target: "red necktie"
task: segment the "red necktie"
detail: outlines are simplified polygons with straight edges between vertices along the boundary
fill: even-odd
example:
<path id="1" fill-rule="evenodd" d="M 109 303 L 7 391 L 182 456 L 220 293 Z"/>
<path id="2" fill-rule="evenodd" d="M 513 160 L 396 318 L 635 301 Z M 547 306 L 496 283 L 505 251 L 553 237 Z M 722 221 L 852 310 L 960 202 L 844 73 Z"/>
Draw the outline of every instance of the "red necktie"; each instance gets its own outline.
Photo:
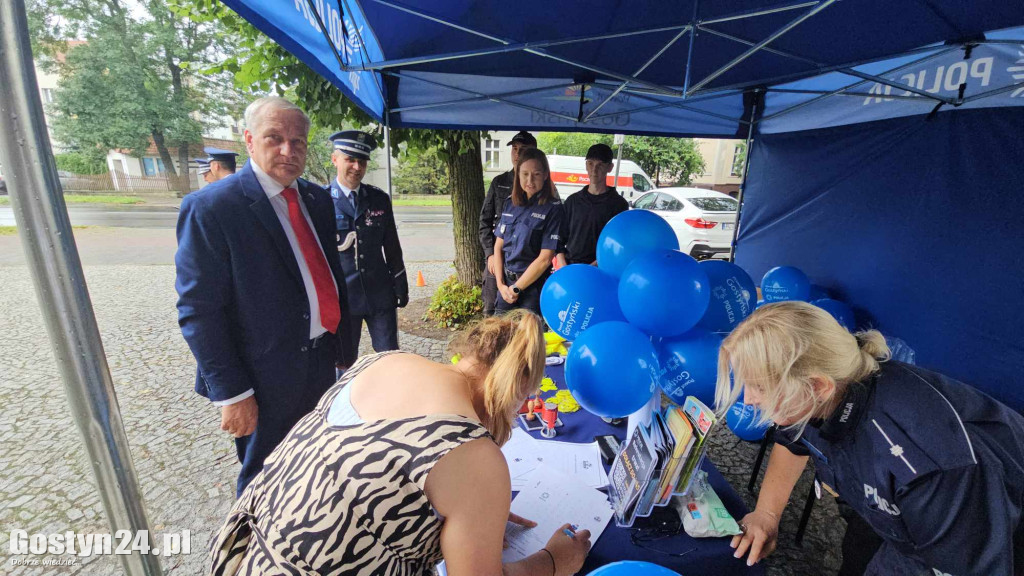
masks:
<path id="1" fill-rule="evenodd" d="M 282 196 L 287 200 L 289 219 L 293 230 L 313 281 L 319 306 L 321 324 L 328 332 L 335 333 L 341 320 L 339 301 L 339 295 L 332 279 L 332 272 L 309 224 L 302 212 L 298 202 L 297 191 L 293 188 L 287 188 L 282 191 Z"/>

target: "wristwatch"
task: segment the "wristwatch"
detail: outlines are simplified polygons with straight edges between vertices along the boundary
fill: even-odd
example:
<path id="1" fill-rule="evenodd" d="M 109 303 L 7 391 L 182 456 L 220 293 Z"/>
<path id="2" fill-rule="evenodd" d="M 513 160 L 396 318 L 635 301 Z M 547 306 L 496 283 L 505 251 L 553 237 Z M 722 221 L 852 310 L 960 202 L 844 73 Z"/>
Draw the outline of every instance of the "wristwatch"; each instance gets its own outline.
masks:
<path id="1" fill-rule="evenodd" d="M 517 295 L 521 293 L 521 290 L 517 285 L 513 284 L 510 288 L 513 293 Z"/>

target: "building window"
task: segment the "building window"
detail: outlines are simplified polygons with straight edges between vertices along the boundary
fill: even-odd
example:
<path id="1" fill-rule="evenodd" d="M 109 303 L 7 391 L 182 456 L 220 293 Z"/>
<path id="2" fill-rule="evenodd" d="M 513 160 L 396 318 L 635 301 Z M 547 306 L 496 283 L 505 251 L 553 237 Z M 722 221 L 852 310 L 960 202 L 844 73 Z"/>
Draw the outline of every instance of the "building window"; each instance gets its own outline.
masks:
<path id="1" fill-rule="evenodd" d="M 499 155 L 500 147 L 500 141 L 493 139 L 487 139 L 485 143 L 485 167 L 488 169 L 497 169 L 500 165 Z"/>
<path id="2" fill-rule="evenodd" d="M 145 176 L 157 176 L 165 173 L 165 167 L 161 158 L 142 158 Z"/>
<path id="3" fill-rule="evenodd" d="M 54 99 L 53 89 L 47 88 L 42 88 L 42 95 L 43 103 L 50 104 L 48 103 L 53 103 Z"/>
<path id="4" fill-rule="evenodd" d="M 731 173 L 730 171 L 731 176 L 738 177 L 742 176 L 745 160 L 745 144 L 737 144 L 734 149 L 734 154 L 732 164 Z"/>

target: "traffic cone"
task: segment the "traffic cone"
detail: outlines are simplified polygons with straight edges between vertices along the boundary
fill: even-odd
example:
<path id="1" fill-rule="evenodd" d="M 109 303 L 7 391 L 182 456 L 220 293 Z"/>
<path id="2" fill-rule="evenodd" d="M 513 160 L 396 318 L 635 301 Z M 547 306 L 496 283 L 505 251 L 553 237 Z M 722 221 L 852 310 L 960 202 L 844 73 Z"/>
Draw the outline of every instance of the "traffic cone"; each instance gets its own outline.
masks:
<path id="1" fill-rule="evenodd" d="M 417 287 L 425 287 L 426 285 L 422 272 L 423 271 L 418 271 L 417 275 L 416 284 Z"/>

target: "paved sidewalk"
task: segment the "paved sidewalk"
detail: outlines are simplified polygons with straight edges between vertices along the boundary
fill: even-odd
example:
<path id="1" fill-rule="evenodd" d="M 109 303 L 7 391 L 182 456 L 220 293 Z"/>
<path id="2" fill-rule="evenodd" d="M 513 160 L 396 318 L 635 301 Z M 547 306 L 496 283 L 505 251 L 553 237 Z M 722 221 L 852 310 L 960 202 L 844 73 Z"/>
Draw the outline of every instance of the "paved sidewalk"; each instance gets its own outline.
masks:
<path id="1" fill-rule="evenodd" d="M 192 554 L 160 558 L 167 573 L 189 575 L 204 573 L 206 544 L 232 504 L 237 466 L 232 440 L 219 430 L 219 412 L 192 392 L 195 364 L 176 324 L 173 266 L 88 266 L 86 275 L 151 526 L 157 535 L 190 529 Z M 67 406 L 63 386 L 52 355 L 27 269 L 20 266 L 0 267 L 0 404 L 6 409 L 0 425 L 0 533 L 6 537 L 15 528 L 32 533 L 75 532 L 109 532 L 92 473 Z M 791 542 L 809 480 L 805 478 L 796 491 L 798 503 L 784 514 L 780 551 L 768 561 L 769 574 L 832 574 L 838 565 L 838 544 L 843 528 L 830 501 L 817 505 L 803 550 Z M 757 446 L 737 441 L 724 427 L 713 440 L 711 456 L 735 487 L 744 486 Z M 122 573 L 115 556 L 81 558 L 73 566 L 55 568 L 12 566 L 7 545 L 2 547 L 0 573 L 18 575 L 53 573 L 103 575 Z M 411 299 L 426 298 L 451 271 L 449 263 L 409 263 L 410 271 L 423 270 L 429 286 L 412 289 Z M 444 342 L 401 334 L 402 348 L 443 361 Z M 369 337 L 364 334 L 362 352 L 369 352 Z"/>

